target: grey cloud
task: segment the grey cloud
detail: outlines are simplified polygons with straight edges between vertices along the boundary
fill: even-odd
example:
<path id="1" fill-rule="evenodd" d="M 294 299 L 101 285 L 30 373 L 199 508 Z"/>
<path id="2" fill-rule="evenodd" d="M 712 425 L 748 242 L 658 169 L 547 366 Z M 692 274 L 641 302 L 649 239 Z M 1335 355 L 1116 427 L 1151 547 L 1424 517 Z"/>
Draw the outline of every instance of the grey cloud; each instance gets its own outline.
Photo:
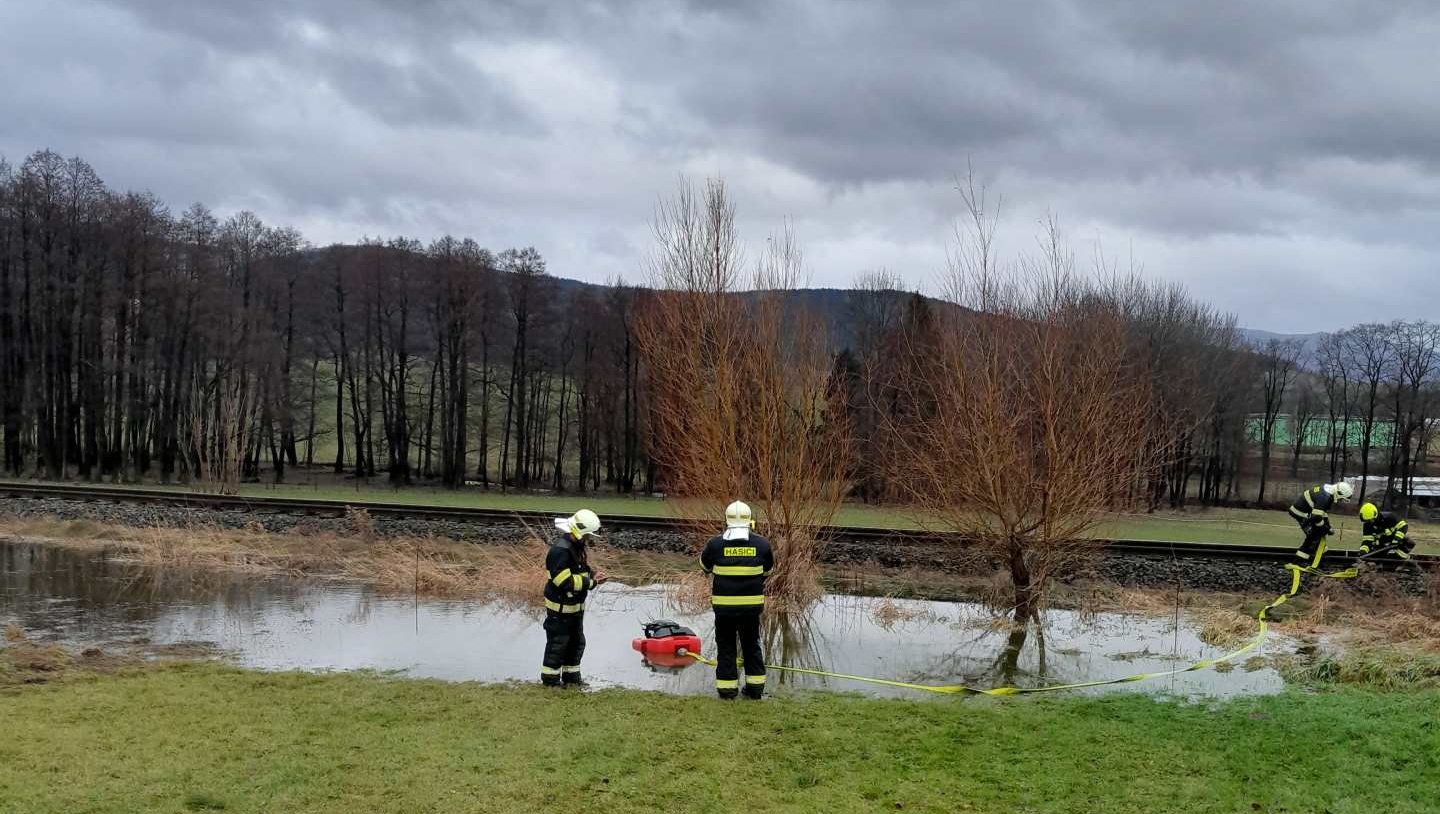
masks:
<path id="1" fill-rule="evenodd" d="M 536 136 L 540 130 L 509 91 L 454 53 L 455 37 L 471 32 L 470 27 L 450 27 L 448 19 L 427 16 L 423 11 L 439 4 L 415 3 L 408 8 L 376 2 L 330 2 L 290 3 L 273 0 L 239 3 L 173 0 L 121 0 L 114 7 L 125 9 L 156 32 L 168 33 L 167 47 L 204 49 L 210 57 L 190 67 L 217 69 L 236 57 L 266 61 L 295 82 L 335 90 L 350 104 L 395 127 L 426 125 L 483 127 L 522 135 Z"/>
<path id="2" fill-rule="evenodd" d="M 754 141 L 788 153 L 785 158 L 838 181 L 866 180 L 875 174 L 933 175 L 957 155 L 995 153 L 997 159 L 1076 178 L 1164 164 L 1201 171 L 1272 172 L 1298 155 L 1346 154 L 1388 160 L 1407 157 L 1430 165 L 1440 151 L 1440 105 L 1417 105 L 1414 96 L 1377 93 L 1386 83 L 1401 82 L 1426 60 L 1429 42 L 1406 34 L 1417 23 L 1436 24 L 1437 12 L 1402 8 L 1325 14 L 1312 3 L 1268 15 L 1240 2 L 1178 8 L 1174 4 L 1021 2 L 998 16 L 992 4 L 944 4 L 913 15 L 915 22 L 891 21 L 890 12 L 844 6 L 790 49 L 788 34 L 732 30 L 730 40 L 703 32 L 711 47 L 686 71 L 689 108 L 721 130 L 738 120 L 754 130 Z M 1151 148 L 1135 158 L 1112 147 L 1129 140 L 1144 140 Z M 758 38 L 751 49 L 760 59 L 725 59 Z M 1078 126 L 1089 138 L 1080 144 L 1065 138 Z M 731 89 L 715 104 L 715 87 Z M 830 145 L 830 151 L 814 151 L 816 141 Z"/>
<path id="3" fill-rule="evenodd" d="M 1130 0 L 1044 0 L 872 3 L 855 0 L 689 1 L 682 3 L 402 0 L 96 0 L 51 6 L 0 2 L 0 150 L 13 160 L 43 146 L 84 155 L 116 186 L 152 187 L 178 206 L 195 197 L 218 206 L 254 206 L 268 220 L 306 224 L 315 240 L 352 239 L 375 229 L 434 237 L 446 231 L 542 247 L 555 273 L 634 275 L 644 251 L 651 206 L 682 171 L 727 174 L 740 192 L 743 222 L 758 233 L 787 212 L 811 235 L 817 284 L 843 285 L 862 267 L 896 266 L 920 283 L 943 255 L 944 221 L 958 203 L 945 181 L 970 160 L 1006 193 L 1021 227 L 1048 207 L 1089 233 L 1143 249 L 1152 274 L 1190 280 L 1196 293 L 1287 330 L 1285 307 L 1241 290 L 1276 293 L 1303 275 L 1334 297 L 1336 318 L 1383 309 L 1384 298 L 1346 293 L 1358 266 L 1375 279 L 1413 288 L 1440 249 L 1440 96 L 1428 67 L 1440 32 L 1440 9 L 1428 3 L 1333 0 L 1183 4 Z"/>

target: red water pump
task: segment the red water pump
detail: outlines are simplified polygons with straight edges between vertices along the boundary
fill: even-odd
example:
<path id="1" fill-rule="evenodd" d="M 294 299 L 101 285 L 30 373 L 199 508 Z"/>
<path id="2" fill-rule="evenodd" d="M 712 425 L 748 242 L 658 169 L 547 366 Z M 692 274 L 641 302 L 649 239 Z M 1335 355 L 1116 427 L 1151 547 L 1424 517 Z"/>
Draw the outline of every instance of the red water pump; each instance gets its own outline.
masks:
<path id="1" fill-rule="evenodd" d="M 664 668 L 676 671 L 695 663 L 688 653 L 700 654 L 701 639 L 690 629 L 670 620 L 658 620 L 643 624 L 644 637 L 632 640 L 632 648 L 641 653 L 647 666 Z"/>

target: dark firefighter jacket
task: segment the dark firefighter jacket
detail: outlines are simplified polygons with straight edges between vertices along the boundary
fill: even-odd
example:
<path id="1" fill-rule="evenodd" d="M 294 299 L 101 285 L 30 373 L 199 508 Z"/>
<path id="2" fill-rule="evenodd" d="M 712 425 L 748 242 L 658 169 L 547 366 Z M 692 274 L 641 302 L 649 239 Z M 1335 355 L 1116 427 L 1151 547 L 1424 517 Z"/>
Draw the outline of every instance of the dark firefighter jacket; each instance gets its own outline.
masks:
<path id="1" fill-rule="evenodd" d="M 764 605 L 764 582 L 774 566 L 772 550 L 767 540 L 751 532 L 747 539 L 726 540 L 723 536 L 714 537 L 708 542 L 701 555 L 702 570 L 713 576 L 712 593 L 712 604 L 717 614 L 736 614 L 761 611 Z"/>
<path id="2" fill-rule="evenodd" d="M 1288 510 L 1302 525 L 1308 527 L 1329 525 L 1329 511 L 1333 508 L 1335 501 L 1334 495 L 1325 490 L 1323 486 L 1315 486 L 1303 491 Z"/>
<path id="3" fill-rule="evenodd" d="M 1361 551 L 1368 554 L 1371 549 L 1394 545 L 1406 551 L 1411 545 L 1407 539 L 1408 529 L 1407 521 L 1390 512 L 1380 512 L 1375 519 L 1364 523 L 1362 531 Z"/>
<path id="4" fill-rule="evenodd" d="M 546 557 L 547 582 L 544 587 L 544 597 L 547 610 L 555 613 L 570 614 L 582 612 L 588 591 L 596 586 L 588 566 L 576 553 L 576 549 L 584 545 L 566 535 L 552 545 Z"/>

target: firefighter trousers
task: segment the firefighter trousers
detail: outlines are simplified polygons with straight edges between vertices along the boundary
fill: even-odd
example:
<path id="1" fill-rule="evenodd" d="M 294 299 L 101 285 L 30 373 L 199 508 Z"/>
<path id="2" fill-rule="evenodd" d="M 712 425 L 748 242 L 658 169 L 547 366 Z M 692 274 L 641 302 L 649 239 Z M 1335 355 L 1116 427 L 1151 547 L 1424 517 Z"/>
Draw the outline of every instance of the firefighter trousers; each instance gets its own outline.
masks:
<path id="1" fill-rule="evenodd" d="M 766 677 L 764 656 L 760 640 L 761 608 L 752 610 L 716 612 L 715 617 L 715 632 L 717 649 L 716 686 L 717 694 L 723 698 L 735 698 L 741 687 L 737 657 L 737 640 L 739 653 L 743 655 L 744 680 L 743 691 L 747 697 L 757 699 L 763 695 Z"/>
<path id="2" fill-rule="evenodd" d="M 1301 529 L 1305 536 L 1300 546 L 1295 552 L 1295 564 L 1302 566 L 1318 567 L 1326 549 L 1325 544 L 1328 528 L 1322 525 L 1302 524 Z"/>
<path id="3" fill-rule="evenodd" d="M 549 612 L 543 625 L 546 635 L 546 641 L 541 670 L 542 683 L 548 685 L 573 684 L 581 682 L 580 664 L 585 650 L 586 643 L 583 627 L 583 612 L 568 614 Z"/>

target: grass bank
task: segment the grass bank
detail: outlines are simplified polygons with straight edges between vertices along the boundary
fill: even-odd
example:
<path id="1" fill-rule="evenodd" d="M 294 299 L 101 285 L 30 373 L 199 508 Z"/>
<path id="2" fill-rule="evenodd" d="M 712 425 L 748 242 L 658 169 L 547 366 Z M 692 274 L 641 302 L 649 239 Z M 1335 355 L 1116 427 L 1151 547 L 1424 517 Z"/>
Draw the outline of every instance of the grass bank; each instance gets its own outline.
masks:
<path id="1" fill-rule="evenodd" d="M 755 704 L 612 690 L 591 693 L 397 679 L 363 674 L 261 674 L 211 665 L 189 665 L 0 691 L 7 731 L 0 743 L 0 796 L 7 810 L 33 812 L 180 812 L 197 810 L 314 812 L 753 811 L 1092 812 L 1431 812 L 1440 793 L 1440 694 L 1368 691 L 1298 692 L 1211 705 L 1165 702 L 1134 695 L 988 701 L 907 702 L 826 695 L 782 697 Z"/>

